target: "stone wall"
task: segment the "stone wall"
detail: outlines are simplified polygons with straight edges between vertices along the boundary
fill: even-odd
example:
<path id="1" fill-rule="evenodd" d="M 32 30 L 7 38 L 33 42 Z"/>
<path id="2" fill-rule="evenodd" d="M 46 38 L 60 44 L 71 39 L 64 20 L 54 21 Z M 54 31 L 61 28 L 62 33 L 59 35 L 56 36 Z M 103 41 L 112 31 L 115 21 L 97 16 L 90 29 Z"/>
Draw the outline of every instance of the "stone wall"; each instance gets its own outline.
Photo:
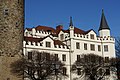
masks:
<path id="1" fill-rule="evenodd" d="M 10 72 L 10 66 L 11 62 L 12 62 L 16 61 L 19 57 L 20 55 L 21 57 L 22 52 L 23 44 L 22 46 L 23 38 L 23 34 L 24 18 L 24 0 L 0 0 L 0 80 L 20 80 L 22 79 L 18 78 Z"/>

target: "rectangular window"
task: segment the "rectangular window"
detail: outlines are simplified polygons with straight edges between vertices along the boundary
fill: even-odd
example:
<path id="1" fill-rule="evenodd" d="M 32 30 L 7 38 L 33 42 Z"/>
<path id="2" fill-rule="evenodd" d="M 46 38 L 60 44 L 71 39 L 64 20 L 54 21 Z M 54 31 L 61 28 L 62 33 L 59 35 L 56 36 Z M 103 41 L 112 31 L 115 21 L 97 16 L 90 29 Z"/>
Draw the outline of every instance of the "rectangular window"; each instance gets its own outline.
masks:
<path id="1" fill-rule="evenodd" d="M 80 75 L 81 75 L 81 68 L 77 68 L 77 74 Z"/>
<path id="2" fill-rule="evenodd" d="M 58 54 L 55 54 L 55 61 L 58 61 Z"/>
<path id="3" fill-rule="evenodd" d="M 84 50 L 87 50 L 87 43 L 84 43 Z"/>
<path id="4" fill-rule="evenodd" d="M 64 53 L 62 56 L 62 61 L 66 61 L 66 55 Z"/>
<path id="5" fill-rule="evenodd" d="M 8 9 L 5 9 L 4 11 L 4 15 L 8 15 L 9 12 Z"/>
<path id="6" fill-rule="evenodd" d="M 106 75 L 110 75 L 110 69 L 106 69 Z"/>
<path id="7" fill-rule="evenodd" d="M 76 42 L 76 49 L 80 49 L 80 43 L 78 42 Z"/>
<path id="8" fill-rule="evenodd" d="M 90 34 L 90 38 L 93 39 L 94 39 L 94 34 Z"/>
<path id="9" fill-rule="evenodd" d="M 50 42 L 46 42 L 46 47 L 51 47 L 51 43 Z"/>
<path id="10" fill-rule="evenodd" d="M 32 68 L 30 67 L 28 67 L 28 74 L 31 75 L 32 73 Z"/>
<path id="11" fill-rule="evenodd" d="M 80 55 L 77 55 L 77 61 L 80 61 Z"/>
<path id="12" fill-rule="evenodd" d="M 60 36 L 60 40 L 63 40 L 64 38 L 64 34 L 61 34 Z"/>
<path id="13" fill-rule="evenodd" d="M 46 60 L 49 61 L 50 59 L 50 53 L 46 53 Z"/>
<path id="14" fill-rule="evenodd" d="M 108 45 L 104 45 L 104 51 L 107 52 L 108 52 Z"/>
<path id="15" fill-rule="evenodd" d="M 66 75 L 67 70 L 64 66 L 63 69 L 63 75 Z"/>
<path id="16" fill-rule="evenodd" d="M 109 57 L 105 57 L 105 63 L 109 63 Z"/>
<path id="17" fill-rule="evenodd" d="M 92 51 L 95 51 L 95 45 L 94 44 L 90 44 L 90 47 Z"/>
<path id="18" fill-rule="evenodd" d="M 98 45 L 98 51 L 101 51 L 101 47 L 102 46 Z"/>
<path id="19" fill-rule="evenodd" d="M 37 53 L 37 57 L 38 61 L 41 61 L 41 53 Z"/>
<path id="20" fill-rule="evenodd" d="M 31 61 L 32 57 L 32 52 L 28 52 L 28 59 L 30 59 Z"/>

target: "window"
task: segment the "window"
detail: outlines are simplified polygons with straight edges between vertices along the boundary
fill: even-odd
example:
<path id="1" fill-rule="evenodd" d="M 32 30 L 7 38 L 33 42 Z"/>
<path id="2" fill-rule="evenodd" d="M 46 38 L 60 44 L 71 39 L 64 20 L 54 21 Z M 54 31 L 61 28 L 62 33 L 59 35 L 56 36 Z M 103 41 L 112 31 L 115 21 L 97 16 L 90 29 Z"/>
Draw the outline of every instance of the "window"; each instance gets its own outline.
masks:
<path id="1" fill-rule="evenodd" d="M 62 56 L 62 60 L 65 61 L 66 61 L 66 55 L 64 53 Z"/>
<path id="2" fill-rule="evenodd" d="M 4 15 L 8 15 L 8 11 L 9 13 L 8 9 L 5 9 L 4 11 Z"/>
<path id="3" fill-rule="evenodd" d="M 110 75 L 110 69 L 106 69 L 106 75 Z"/>
<path id="4" fill-rule="evenodd" d="M 63 69 L 63 75 L 66 75 L 67 70 L 64 66 Z"/>
<path id="5" fill-rule="evenodd" d="M 109 63 L 109 57 L 105 57 L 105 63 Z"/>
<path id="6" fill-rule="evenodd" d="M 55 61 L 58 61 L 58 54 L 55 54 Z"/>
<path id="7" fill-rule="evenodd" d="M 41 53 L 37 53 L 37 57 L 38 61 L 41 61 Z"/>
<path id="8" fill-rule="evenodd" d="M 76 42 L 76 49 L 80 49 L 80 43 L 78 42 Z"/>
<path id="9" fill-rule="evenodd" d="M 64 34 L 61 34 L 60 36 L 60 40 L 63 40 L 64 38 Z"/>
<path id="10" fill-rule="evenodd" d="M 16 23 L 16 27 L 20 26 L 19 25 L 17 21 Z"/>
<path id="11" fill-rule="evenodd" d="M 32 68 L 30 67 L 28 67 L 28 74 L 30 74 L 31 76 L 32 72 Z"/>
<path id="12" fill-rule="evenodd" d="M 94 44 L 90 44 L 90 47 L 92 51 L 95 51 L 95 45 Z"/>
<path id="13" fill-rule="evenodd" d="M 90 38 L 93 39 L 94 39 L 94 34 L 90 34 Z"/>
<path id="14" fill-rule="evenodd" d="M 101 51 L 101 47 L 102 46 L 98 45 L 98 51 Z"/>
<path id="15" fill-rule="evenodd" d="M 77 55 L 77 61 L 80 61 L 80 55 Z"/>
<path id="16" fill-rule="evenodd" d="M 81 75 L 81 68 L 77 68 L 77 74 L 80 75 Z"/>
<path id="17" fill-rule="evenodd" d="M 50 54 L 48 53 L 46 53 L 46 60 L 49 61 L 50 59 Z"/>
<path id="18" fill-rule="evenodd" d="M 108 45 L 104 45 L 104 51 L 107 52 L 108 52 Z"/>
<path id="19" fill-rule="evenodd" d="M 84 43 L 84 50 L 87 50 L 87 43 Z"/>
<path id="20" fill-rule="evenodd" d="M 28 59 L 30 59 L 31 61 L 32 57 L 32 52 L 28 52 Z"/>
<path id="21" fill-rule="evenodd" d="M 35 45 L 38 46 L 38 44 L 39 43 L 35 42 Z"/>
<path id="22" fill-rule="evenodd" d="M 51 43 L 50 42 L 46 42 L 46 47 L 51 47 Z"/>

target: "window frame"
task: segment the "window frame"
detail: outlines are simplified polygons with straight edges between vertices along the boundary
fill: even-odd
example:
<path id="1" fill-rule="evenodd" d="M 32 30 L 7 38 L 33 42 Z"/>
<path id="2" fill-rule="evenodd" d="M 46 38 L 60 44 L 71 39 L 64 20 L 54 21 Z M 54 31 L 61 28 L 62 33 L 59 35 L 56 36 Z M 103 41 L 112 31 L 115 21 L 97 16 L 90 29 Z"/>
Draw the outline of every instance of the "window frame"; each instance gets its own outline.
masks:
<path id="1" fill-rule="evenodd" d="M 46 47 L 50 47 L 49 48 L 51 47 L 51 42 L 46 41 Z"/>
<path id="2" fill-rule="evenodd" d="M 76 49 L 80 49 L 80 43 L 78 42 L 76 42 Z"/>
<path id="3" fill-rule="evenodd" d="M 87 43 L 84 43 L 84 50 L 87 50 Z"/>
<path id="4" fill-rule="evenodd" d="M 108 49 L 108 45 L 104 45 L 104 52 L 108 52 L 109 50 Z"/>
<path id="5" fill-rule="evenodd" d="M 62 54 L 62 61 L 66 61 L 66 54 Z"/>
<path id="6" fill-rule="evenodd" d="M 91 51 L 95 51 L 95 44 L 90 44 L 90 47 Z"/>

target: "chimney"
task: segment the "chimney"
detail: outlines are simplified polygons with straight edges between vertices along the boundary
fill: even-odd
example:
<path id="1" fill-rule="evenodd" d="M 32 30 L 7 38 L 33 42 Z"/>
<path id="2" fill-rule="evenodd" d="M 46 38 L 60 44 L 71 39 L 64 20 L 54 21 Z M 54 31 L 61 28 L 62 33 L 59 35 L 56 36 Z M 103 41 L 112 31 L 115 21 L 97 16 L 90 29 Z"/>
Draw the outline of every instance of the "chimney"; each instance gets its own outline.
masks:
<path id="1" fill-rule="evenodd" d="M 56 28 L 57 31 L 59 31 L 63 29 L 63 26 L 62 25 L 58 25 Z"/>

